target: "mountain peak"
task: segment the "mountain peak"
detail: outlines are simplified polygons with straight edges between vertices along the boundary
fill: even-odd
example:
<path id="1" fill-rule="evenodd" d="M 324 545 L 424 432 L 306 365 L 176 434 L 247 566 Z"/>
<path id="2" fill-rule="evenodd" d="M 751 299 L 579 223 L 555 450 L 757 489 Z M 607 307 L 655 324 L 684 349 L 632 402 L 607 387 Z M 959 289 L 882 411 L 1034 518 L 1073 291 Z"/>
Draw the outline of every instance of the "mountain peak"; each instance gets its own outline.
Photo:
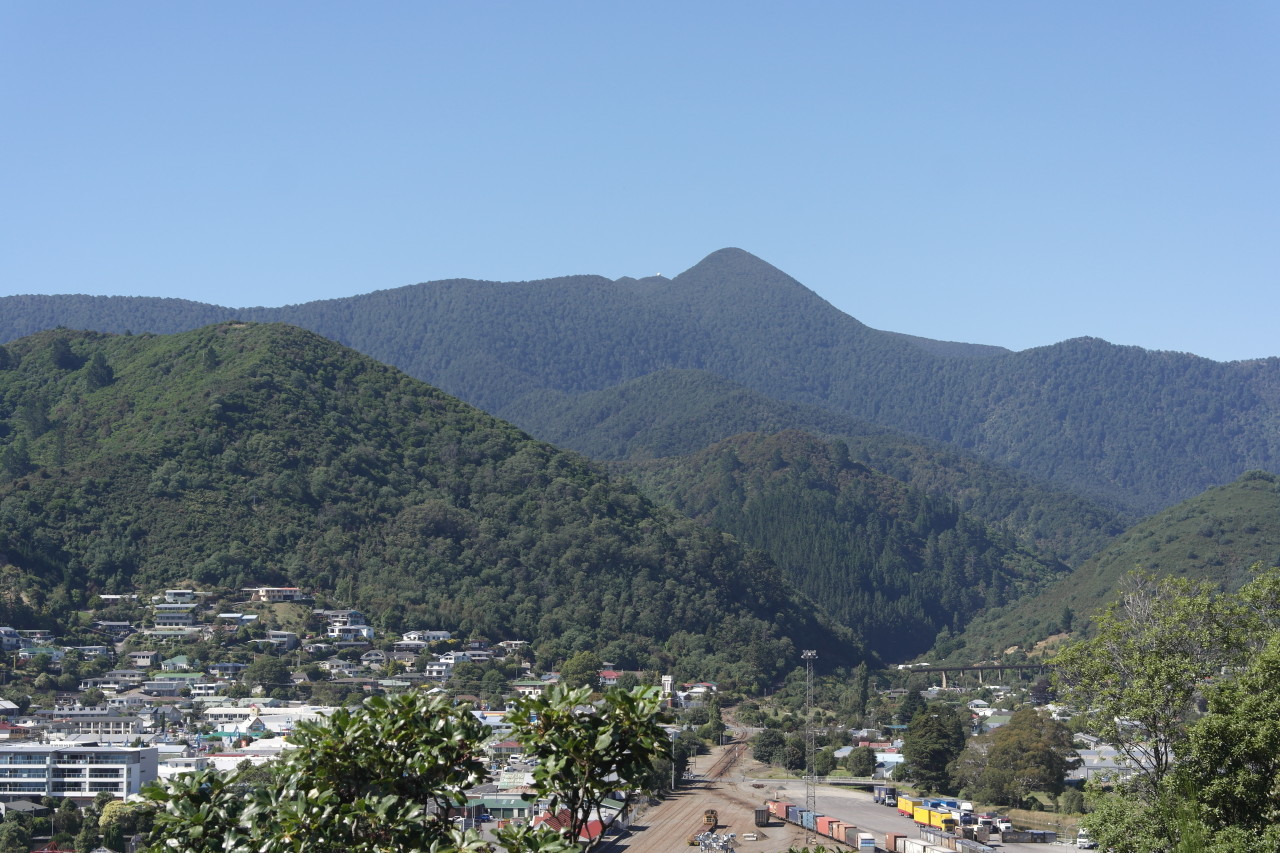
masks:
<path id="1" fill-rule="evenodd" d="M 709 274 L 719 277 L 732 275 L 755 278 L 763 276 L 776 277 L 793 282 L 796 281 L 776 267 L 748 252 L 739 248 L 727 247 L 713 252 L 689 269 L 677 276 L 678 279 L 688 276 L 700 276 Z"/>

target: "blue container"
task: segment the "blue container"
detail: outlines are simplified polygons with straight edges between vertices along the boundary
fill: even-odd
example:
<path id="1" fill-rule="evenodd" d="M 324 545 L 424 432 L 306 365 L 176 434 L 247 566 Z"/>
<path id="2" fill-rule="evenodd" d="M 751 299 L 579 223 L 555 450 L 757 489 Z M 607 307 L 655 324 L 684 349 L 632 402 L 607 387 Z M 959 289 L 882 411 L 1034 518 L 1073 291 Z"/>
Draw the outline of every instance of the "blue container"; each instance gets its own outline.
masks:
<path id="1" fill-rule="evenodd" d="M 806 829 L 816 831 L 816 822 L 817 818 L 823 815 L 805 810 L 801 812 L 801 825 Z"/>
<path id="2" fill-rule="evenodd" d="M 797 806 L 791 805 L 787 807 L 786 820 L 791 823 L 799 823 L 799 807 Z"/>

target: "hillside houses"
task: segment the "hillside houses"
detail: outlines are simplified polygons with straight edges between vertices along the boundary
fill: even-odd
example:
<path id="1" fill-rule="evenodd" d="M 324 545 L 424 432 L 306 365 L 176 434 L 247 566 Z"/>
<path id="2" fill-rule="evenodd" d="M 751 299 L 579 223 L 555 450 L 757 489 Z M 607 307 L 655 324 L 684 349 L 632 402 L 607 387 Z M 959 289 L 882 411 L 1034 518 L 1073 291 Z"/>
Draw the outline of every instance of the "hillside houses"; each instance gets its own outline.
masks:
<path id="1" fill-rule="evenodd" d="M 373 693 L 450 685 L 460 667 L 469 667 L 465 691 L 490 725 L 501 726 L 502 709 L 515 695 L 539 695 L 556 681 L 554 674 L 531 677 L 527 641 L 513 638 L 495 644 L 427 626 L 389 634 L 375 629 L 358 609 L 314 606 L 308 593 L 295 587 L 253 587 L 230 592 L 183 587 L 150 594 L 95 596 L 95 605 L 103 611 L 67 643 L 51 630 L 0 626 L 0 642 L 17 660 L 16 678 L 42 678 L 43 692 L 33 692 L 33 709 L 43 703 L 59 710 L 55 718 L 32 719 L 31 738 L 103 738 L 128 743 L 174 724 L 170 716 L 155 724 L 149 715 L 157 708 L 179 709 L 176 719 L 199 718 L 203 708 L 243 701 L 308 703 L 312 696 L 347 705 Z M 599 674 L 601 686 L 615 684 L 621 672 L 609 664 Z M 11 729 L 8 737 L 19 737 L 26 729 Z"/>

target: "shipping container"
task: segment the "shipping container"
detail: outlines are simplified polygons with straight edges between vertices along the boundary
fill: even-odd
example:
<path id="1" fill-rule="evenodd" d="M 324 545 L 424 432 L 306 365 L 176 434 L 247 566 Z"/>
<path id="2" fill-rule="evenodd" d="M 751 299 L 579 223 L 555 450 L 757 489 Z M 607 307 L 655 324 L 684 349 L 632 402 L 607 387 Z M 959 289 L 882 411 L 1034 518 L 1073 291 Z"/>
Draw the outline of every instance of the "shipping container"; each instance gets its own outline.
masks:
<path id="1" fill-rule="evenodd" d="M 754 809 L 754 824 L 758 827 L 764 827 L 769 825 L 770 821 L 770 809 L 761 807 Z"/>
<path id="2" fill-rule="evenodd" d="M 800 811 L 799 807 L 794 804 L 786 804 L 785 820 L 792 823 L 799 823 L 800 821 L 799 813 Z"/>
<path id="3" fill-rule="evenodd" d="M 827 816 L 818 816 L 815 821 L 815 828 L 818 833 L 825 836 L 832 837 L 831 824 L 837 820 L 833 817 Z"/>
<path id="4" fill-rule="evenodd" d="M 856 836 L 856 848 L 861 851 L 867 850 L 874 851 L 876 846 L 873 834 L 868 832 L 859 832 Z"/>
<path id="5" fill-rule="evenodd" d="M 806 810 L 800 810 L 800 824 L 806 829 L 812 831 L 816 831 L 816 822 L 818 818 L 823 817 L 820 814 Z"/>
<path id="6" fill-rule="evenodd" d="M 907 817 L 913 817 L 914 809 L 920 805 L 921 801 L 919 798 L 899 794 L 897 798 L 896 806 L 899 813 Z"/>

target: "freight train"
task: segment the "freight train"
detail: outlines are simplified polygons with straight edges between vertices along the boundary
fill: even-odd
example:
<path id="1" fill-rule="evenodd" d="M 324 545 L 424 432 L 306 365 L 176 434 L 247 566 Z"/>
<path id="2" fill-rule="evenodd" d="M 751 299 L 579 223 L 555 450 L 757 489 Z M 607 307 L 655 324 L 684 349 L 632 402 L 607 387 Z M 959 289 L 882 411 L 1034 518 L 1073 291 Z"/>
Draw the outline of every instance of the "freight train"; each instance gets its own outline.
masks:
<path id="1" fill-rule="evenodd" d="M 768 800 L 765 804 L 768 815 L 860 851 L 891 851 L 895 853 L 950 853 L 955 850 L 964 853 L 995 853 L 994 849 L 987 845 L 932 826 L 922 826 L 919 831 L 921 839 L 914 839 L 900 833 L 888 833 L 883 836 L 884 846 L 877 845 L 876 836 L 849 823 L 801 808 L 793 803 L 777 800 Z M 904 797 L 898 796 L 899 804 Z"/>
<path id="2" fill-rule="evenodd" d="M 816 834 L 862 851 L 875 851 L 877 847 L 874 836 L 870 832 L 860 831 L 854 824 L 812 812 L 793 803 L 769 799 L 765 804 L 768 814 L 784 822 L 799 826 Z"/>

